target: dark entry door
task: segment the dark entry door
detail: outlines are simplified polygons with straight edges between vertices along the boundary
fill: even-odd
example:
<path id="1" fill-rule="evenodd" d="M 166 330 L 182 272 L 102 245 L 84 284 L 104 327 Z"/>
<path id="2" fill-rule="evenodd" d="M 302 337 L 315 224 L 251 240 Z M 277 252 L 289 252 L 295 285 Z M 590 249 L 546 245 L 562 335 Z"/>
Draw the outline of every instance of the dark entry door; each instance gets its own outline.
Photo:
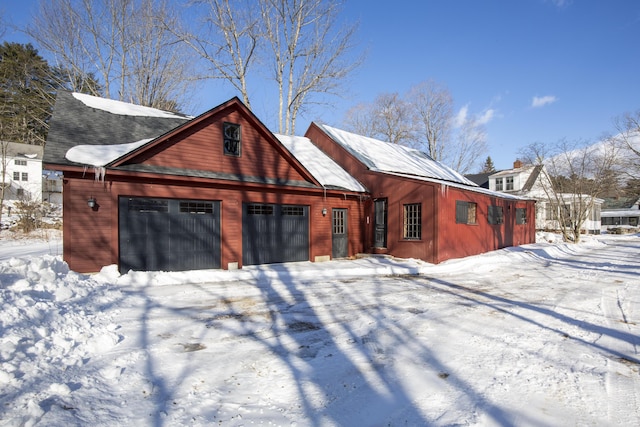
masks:
<path id="1" fill-rule="evenodd" d="M 348 256 L 348 232 L 347 209 L 338 209 L 334 208 L 332 211 L 332 258 L 344 258 Z"/>
<path id="2" fill-rule="evenodd" d="M 155 271 L 161 270 L 170 271 L 178 271 L 198 269 L 220 268 L 220 201 L 194 201 L 186 200 L 120 197 L 119 202 L 119 268 L 122 273 L 130 270 Z"/>
<path id="3" fill-rule="evenodd" d="M 243 244 L 243 265 L 251 265 L 300 261 L 309 261 L 309 218 L 307 206 L 293 205 L 261 204 L 247 203 L 243 205 L 243 228 L 242 232 Z"/>
<path id="4" fill-rule="evenodd" d="M 386 248 L 387 242 L 387 199 L 378 199 L 374 201 L 374 209 L 375 213 L 374 218 L 374 247 L 379 248 Z"/>

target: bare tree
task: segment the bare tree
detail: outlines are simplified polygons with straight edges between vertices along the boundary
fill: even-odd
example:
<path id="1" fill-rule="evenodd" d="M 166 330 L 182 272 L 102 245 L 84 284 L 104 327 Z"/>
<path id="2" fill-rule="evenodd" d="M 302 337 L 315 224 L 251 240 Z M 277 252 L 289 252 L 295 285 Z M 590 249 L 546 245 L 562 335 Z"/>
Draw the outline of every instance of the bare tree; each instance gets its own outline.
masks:
<path id="1" fill-rule="evenodd" d="M 635 179 L 640 178 L 640 109 L 634 113 L 628 113 L 616 119 L 615 124 L 618 134 L 612 139 L 620 144 L 621 152 L 620 161 L 621 159 L 621 168 L 624 173 Z"/>
<path id="2" fill-rule="evenodd" d="M 486 133 L 483 125 L 479 122 L 475 116 L 471 116 L 464 119 L 454 130 L 455 138 L 451 139 L 448 144 L 444 145 L 441 159 L 440 160 L 462 174 L 469 173 L 488 150 L 486 140 Z"/>
<path id="3" fill-rule="evenodd" d="M 416 115 L 417 127 L 416 136 L 421 139 L 421 146 L 425 147 L 428 154 L 434 159 L 440 161 L 444 161 L 447 156 L 448 144 L 450 140 L 453 115 L 453 99 L 450 93 L 446 87 L 432 80 L 417 84 L 412 87 L 407 95 L 408 101 L 411 104 Z"/>
<path id="4" fill-rule="evenodd" d="M 191 48 L 196 54 L 208 64 L 212 74 L 205 73 L 201 78 L 224 79 L 240 92 L 243 103 L 251 109 L 251 103 L 248 86 L 248 78 L 255 62 L 258 60 L 258 51 L 263 38 L 264 30 L 260 8 L 254 0 L 192 0 L 190 4 L 203 10 L 202 21 L 203 26 L 198 29 L 185 29 L 178 26 L 167 25 L 181 41 Z"/>
<path id="5" fill-rule="evenodd" d="M 597 200 L 607 188 L 617 161 L 619 151 L 617 145 L 609 141 L 594 145 L 579 141 L 562 140 L 553 145 L 538 143 L 531 144 L 521 152 L 523 160 L 527 163 L 545 166 L 541 169 L 542 177 L 539 183 L 542 191 L 548 219 L 553 221 L 562 234 L 565 241 L 579 242 L 581 235 L 585 230 L 585 223 L 589 220 L 597 220 L 596 208 Z"/>
<path id="6" fill-rule="evenodd" d="M 360 104 L 348 111 L 345 118 L 345 125 L 351 131 L 367 136 L 395 144 L 400 144 L 409 146 L 413 145 L 415 138 L 414 126 L 415 120 L 413 115 L 412 106 L 397 93 L 384 93 L 377 96 L 372 104 Z"/>
<path id="7" fill-rule="evenodd" d="M 176 12 L 169 7 L 167 1 L 141 0 L 42 0 L 38 14 L 27 31 L 43 49 L 51 53 L 60 69 L 66 70 L 69 74 L 65 80 L 74 85 L 84 86 L 86 79 L 94 75 L 101 85 L 90 85 L 95 90 L 101 86 L 103 93 L 93 94 L 159 108 L 179 109 L 182 104 L 188 103 L 193 82 L 190 77 L 189 66 L 192 61 L 187 60 L 177 41 L 162 23 L 171 23 L 176 21 Z"/>
<path id="8" fill-rule="evenodd" d="M 278 125 L 279 133 L 294 134 L 297 115 L 310 103 L 310 98 L 315 94 L 330 95 L 339 95 L 337 90 L 344 78 L 350 74 L 361 61 L 351 55 L 354 48 L 354 38 L 357 25 L 338 27 L 339 2 L 332 0 L 262 0 L 261 5 L 266 31 L 267 42 L 272 52 L 267 61 L 272 64 L 273 77 L 277 84 L 279 104 Z"/>
<path id="9" fill-rule="evenodd" d="M 277 129 L 278 133 L 293 134 L 298 115 L 314 103 L 323 101 L 326 97 L 340 94 L 339 88 L 343 81 L 362 60 L 353 55 L 356 26 L 339 26 L 339 2 L 334 0 L 195 0 L 190 4 L 207 8 L 205 26 L 194 33 L 182 32 L 179 37 L 205 60 L 213 72 L 206 77 L 224 79 L 232 84 L 240 93 L 245 104 L 251 108 L 251 97 L 250 82 L 262 85 L 262 90 L 277 94 Z M 264 84 L 263 78 L 273 79 L 276 88 Z"/>
<path id="10" fill-rule="evenodd" d="M 406 96 L 401 96 L 396 93 L 379 95 L 371 104 L 360 104 L 347 111 L 343 123 L 351 131 L 372 137 L 421 149 L 431 156 L 434 160 L 439 161 L 462 173 L 466 173 L 472 170 L 487 151 L 486 134 L 484 127 L 475 116 L 464 116 L 458 123 L 453 115 L 453 99 L 445 86 L 430 80 L 411 87 Z"/>

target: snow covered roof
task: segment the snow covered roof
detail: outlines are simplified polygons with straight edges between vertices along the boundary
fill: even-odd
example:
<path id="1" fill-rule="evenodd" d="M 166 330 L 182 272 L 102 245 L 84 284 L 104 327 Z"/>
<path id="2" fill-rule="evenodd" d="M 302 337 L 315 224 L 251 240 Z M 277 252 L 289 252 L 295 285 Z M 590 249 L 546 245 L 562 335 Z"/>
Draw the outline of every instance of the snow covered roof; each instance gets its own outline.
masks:
<path id="1" fill-rule="evenodd" d="M 390 143 L 327 126 L 328 125 L 317 125 L 334 140 L 364 164 L 372 171 L 396 173 L 448 181 L 475 187 L 478 185 L 454 170 L 435 160 L 422 151 L 404 146 Z"/>
<path id="2" fill-rule="evenodd" d="M 69 161 L 97 167 L 102 167 L 131 152 L 154 139 L 150 138 L 131 143 L 106 145 L 97 146 L 93 145 L 78 145 L 68 150 L 65 156 Z"/>
<path id="3" fill-rule="evenodd" d="M 323 152 L 306 137 L 290 136 L 275 134 L 275 135 L 285 147 L 324 187 L 335 187 L 358 192 L 367 192 L 366 188 L 332 159 Z"/>
<path id="4" fill-rule="evenodd" d="M 77 146 L 86 146 L 79 151 L 95 160 L 100 157 L 100 163 L 104 163 L 104 155 L 114 149 L 114 144 L 130 143 L 156 138 L 188 122 L 191 118 L 151 108 L 64 91 L 58 91 L 44 151 L 44 163 L 51 165 L 77 165 L 79 164 L 67 157 L 67 152 Z M 97 147 L 110 146 L 105 149 Z M 93 150 L 97 151 L 93 154 L 89 153 Z M 72 152 L 72 159 L 76 153 Z"/>
<path id="5" fill-rule="evenodd" d="M 129 116 L 157 117 L 160 118 L 181 118 L 185 120 L 192 118 L 188 116 L 183 115 L 148 107 L 133 104 L 115 100 L 107 99 L 80 93 L 72 93 L 73 97 L 89 107 L 105 111 L 113 114 Z"/>

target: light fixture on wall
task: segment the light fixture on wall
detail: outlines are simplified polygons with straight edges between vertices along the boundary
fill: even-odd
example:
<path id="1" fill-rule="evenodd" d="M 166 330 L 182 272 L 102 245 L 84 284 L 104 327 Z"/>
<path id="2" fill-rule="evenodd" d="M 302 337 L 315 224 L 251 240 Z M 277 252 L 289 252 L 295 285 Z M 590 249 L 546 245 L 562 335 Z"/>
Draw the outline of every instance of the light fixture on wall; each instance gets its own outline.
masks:
<path id="1" fill-rule="evenodd" d="M 327 210 L 328 209 L 324 208 L 322 210 L 322 215 L 325 216 L 326 216 L 327 212 Z"/>
<path id="2" fill-rule="evenodd" d="M 87 204 L 90 209 L 94 209 L 96 206 L 96 199 L 92 196 L 87 200 Z"/>

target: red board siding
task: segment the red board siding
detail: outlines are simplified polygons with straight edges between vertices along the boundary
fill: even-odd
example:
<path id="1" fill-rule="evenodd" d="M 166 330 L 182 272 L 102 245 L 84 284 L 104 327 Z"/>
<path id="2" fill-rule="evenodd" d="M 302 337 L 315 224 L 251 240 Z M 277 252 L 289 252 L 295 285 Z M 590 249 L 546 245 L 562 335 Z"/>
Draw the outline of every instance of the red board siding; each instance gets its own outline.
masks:
<path id="1" fill-rule="evenodd" d="M 241 175 L 274 178 L 284 180 L 307 181 L 301 174 L 283 154 L 279 149 L 278 143 L 273 141 L 259 129 L 252 126 L 245 116 L 236 111 L 224 110 L 188 128 L 144 153 L 138 159 L 134 158 L 130 162 L 156 166 L 184 169 L 191 169 Z M 223 154 L 223 122 L 235 123 L 241 125 L 241 153 L 238 157 Z"/>
<path id="2" fill-rule="evenodd" d="M 118 248 L 118 219 L 117 204 L 119 196 L 211 200 L 221 200 L 221 264 L 223 268 L 236 261 L 242 267 L 242 204 L 246 202 L 288 204 L 309 206 L 310 218 L 310 261 L 319 256 L 331 255 L 331 207 L 347 208 L 349 212 L 349 256 L 363 252 L 362 233 L 363 204 L 358 197 L 347 197 L 342 193 L 325 193 L 321 190 L 299 190 L 258 187 L 252 188 L 237 186 L 185 186 L 163 181 L 152 182 L 129 182 L 112 180 L 108 171 L 106 183 L 94 181 L 92 176 L 82 178 L 81 174 L 65 173 L 64 193 L 64 258 L 72 270 L 80 272 L 98 272 L 104 265 L 117 264 L 119 259 Z M 99 208 L 92 211 L 87 205 L 87 198 L 92 195 L 96 198 Z M 327 208 L 329 214 L 322 216 L 322 208 Z"/>
<path id="3" fill-rule="evenodd" d="M 429 262 L 438 263 L 444 260 L 478 254 L 510 246 L 535 242 L 535 202 L 505 198 L 441 183 L 400 177 L 370 171 L 360 162 L 312 123 L 306 134 L 314 143 L 368 188 L 373 199 L 387 198 L 387 249 L 375 251 L 405 258 L 418 258 Z M 403 205 L 411 203 L 420 203 L 422 212 L 422 238 L 418 240 L 403 240 Z M 456 200 L 472 201 L 478 204 L 477 225 L 456 224 L 455 210 Z M 364 231 L 366 251 L 373 252 L 373 203 L 369 203 L 365 212 L 366 227 Z M 505 220 L 502 225 L 490 225 L 487 220 L 487 210 L 490 205 L 502 206 Z M 527 224 L 521 225 L 515 223 L 516 208 L 527 208 Z"/>

